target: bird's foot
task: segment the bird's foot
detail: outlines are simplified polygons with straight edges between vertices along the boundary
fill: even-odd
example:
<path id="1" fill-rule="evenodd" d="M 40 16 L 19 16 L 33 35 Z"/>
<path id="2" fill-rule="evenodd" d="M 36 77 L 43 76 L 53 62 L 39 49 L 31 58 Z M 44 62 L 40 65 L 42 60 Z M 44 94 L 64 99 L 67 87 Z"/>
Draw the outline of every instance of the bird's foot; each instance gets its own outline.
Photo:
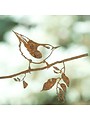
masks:
<path id="1" fill-rule="evenodd" d="M 51 65 L 47 64 L 49 63 L 44 60 L 43 63 L 46 63 L 48 69 L 50 66 Z"/>
<path id="2" fill-rule="evenodd" d="M 29 65 L 28 69 L 30 74 L 31 74 L 30 70 L 31 70 L 30 62 L 31 64 L 32 62 L 31 58 L 29 61 Z"/>

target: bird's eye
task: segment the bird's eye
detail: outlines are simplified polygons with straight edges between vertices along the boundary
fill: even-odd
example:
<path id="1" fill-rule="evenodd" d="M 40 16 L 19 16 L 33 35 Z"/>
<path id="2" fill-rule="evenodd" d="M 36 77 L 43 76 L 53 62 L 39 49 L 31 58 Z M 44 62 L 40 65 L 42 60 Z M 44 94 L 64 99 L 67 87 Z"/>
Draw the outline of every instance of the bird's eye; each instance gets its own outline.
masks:
<path id="1" fill-rule="evenodd" d="M 49 45 L 45 45 L 46 48 L 49 49 L 50 49 L 50 46 Z"/>

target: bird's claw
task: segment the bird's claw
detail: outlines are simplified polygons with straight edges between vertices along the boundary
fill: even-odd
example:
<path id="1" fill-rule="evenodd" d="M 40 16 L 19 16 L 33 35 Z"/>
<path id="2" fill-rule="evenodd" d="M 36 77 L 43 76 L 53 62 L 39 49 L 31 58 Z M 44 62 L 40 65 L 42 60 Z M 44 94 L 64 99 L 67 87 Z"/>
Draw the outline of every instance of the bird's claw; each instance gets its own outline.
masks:
<path id="1" fill-rule="evenodd" d="M 31 70 L 30 62 L 31 64 L 32 62 L 31 58 L 29 61 L 29 65 L 28 70 L 29 68 L 29 73 L 31 74 L 30 70 Z"/>
<path id="2" fill-rule="evenodd" d="M 47 64 L 49 63 L 44 60 L 43 63 L 46 63 L 48 69 L 50 66 L 51 65 Z"/>

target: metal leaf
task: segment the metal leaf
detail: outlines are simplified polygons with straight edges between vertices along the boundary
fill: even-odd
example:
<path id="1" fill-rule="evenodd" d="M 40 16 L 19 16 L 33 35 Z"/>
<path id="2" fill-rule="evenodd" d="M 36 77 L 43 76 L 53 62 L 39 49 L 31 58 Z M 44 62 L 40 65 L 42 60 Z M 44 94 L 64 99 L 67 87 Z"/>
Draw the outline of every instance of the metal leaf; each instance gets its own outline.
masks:
<path id="1" fill-rule="evenodd" d="M 56 82 L 57 78 L 50 78 L 52 79 L 48 79 L 48 81 L 44 83 L 42 91 L 44 90 L 48 90 L 52 88 Z"/>
<path id="2" fill-rule="evenodd" d="M 23 86 L 25 89 L 28 85 L 28 83 L 24 81 L 23 82 Z"/>
<path id="3" fill-rule="evenodd" d="M 53 67 L 54 69 L 59 70 L 60 70 L 58 67 L 54 66 Z"/>
<path id="4" fill-rule="evenodd" d="M 69 87 L 69 79 L 63 72 L 62 74 L 62 78 L 64 82 L 65 82 L 68 87 Z"/>
<path id="5" fill-rule="evenodd" d="M 64 92 L 66 92 L 66 85 L 63 83 L 60 84 L 60 85 Z"/>

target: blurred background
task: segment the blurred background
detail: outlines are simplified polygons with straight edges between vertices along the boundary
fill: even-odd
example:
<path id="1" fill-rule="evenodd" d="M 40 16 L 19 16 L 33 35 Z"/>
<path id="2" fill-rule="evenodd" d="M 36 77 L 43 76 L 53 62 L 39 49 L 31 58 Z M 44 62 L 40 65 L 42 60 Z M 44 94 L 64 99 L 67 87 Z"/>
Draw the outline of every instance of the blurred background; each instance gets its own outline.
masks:
<path id="1" fill-rule="evenodd" d="M 63 15 L 63 16 L 52 15 L 42 16 L 21 16 L 11 15 L 13 16 L 7 15 L 1 15 L 0 18 L 0 76 L 9 75 L 24 70 L 28 68 L 28 61 L 27 61 L 22 57 L 20 52 L 18 46 L 19 43 L 17 38 L 13 32 L 11 31 L 13 30 L 26 36 L 35 41 L 39 43 L 46 43 L 50 44 L 54 46 L 60 45 L 61 47 L 55 50 L 48 60 L 46 61 L 49 63 L 78 55 L 86 53 L 90 54 L 90 16 L 85 15 L 87 16 L 82 15 L 74 16 Z M 50 78 L 56 76 L 53 72 L 52 68 L 42 71 L 33 72 L 33 73 L 27 75 L 25 79 L 28 84 L 28 87 L 24 90 L 22 82 L 15 82 L 12 78 L 10 79 L 0 79 L 0 104 L 13 105 L 11 104 L 18 105 L 16 104 L 35 105 L 65 105 L 90 104 L 90 58 L 89 56 L 87 57 L 78 59 L 71 61 L 65 63 L 66 67 L 66 75 L 69 77 L 70 81 L 70 87 L 67 89 L 65 97 L 65 103 L 61 103 L 61 102 L 57 100 L 57 98 L 55 86 L 51 89 L 49 91 L 45 91 L 41 92 L 44 83 Z M 42 52 L 46 54 L 46 52 L 43 48 Z M 57 66 L 60 67 L 59 63 Z"/>

